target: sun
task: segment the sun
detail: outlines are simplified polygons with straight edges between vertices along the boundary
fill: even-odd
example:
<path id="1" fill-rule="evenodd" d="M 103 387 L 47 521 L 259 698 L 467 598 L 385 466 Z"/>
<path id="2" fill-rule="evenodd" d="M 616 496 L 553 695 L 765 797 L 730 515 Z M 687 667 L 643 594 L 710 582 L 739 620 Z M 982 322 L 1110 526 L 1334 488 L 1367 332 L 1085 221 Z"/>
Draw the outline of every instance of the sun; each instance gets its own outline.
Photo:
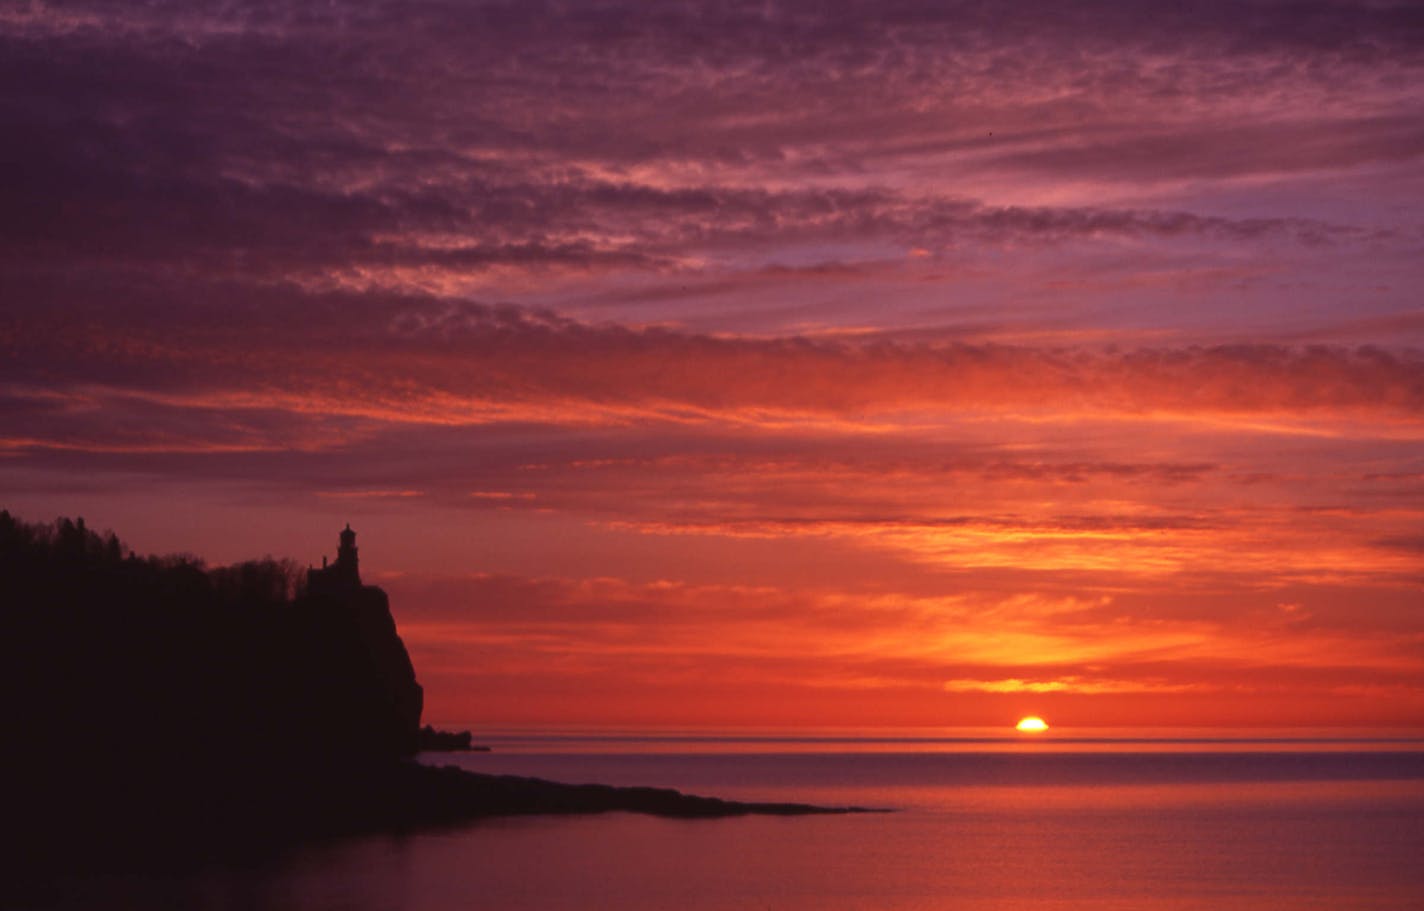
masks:
<path id="1" fill-rule="evenodd" d="M 1021 732 L 1028 733 L 1036 733 L 1048 730 L 1049 725 L 1041 718 L 1036 716 L 1028 716 L 1019 720 L 1016 725 L 1016 729 Z"/>

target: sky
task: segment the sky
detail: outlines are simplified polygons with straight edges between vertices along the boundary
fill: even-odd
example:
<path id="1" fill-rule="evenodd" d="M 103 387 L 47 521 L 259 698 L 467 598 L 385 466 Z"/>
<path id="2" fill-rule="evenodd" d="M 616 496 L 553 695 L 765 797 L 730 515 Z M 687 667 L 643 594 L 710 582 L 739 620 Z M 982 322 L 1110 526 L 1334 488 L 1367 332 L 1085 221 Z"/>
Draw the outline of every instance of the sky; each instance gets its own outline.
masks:
<path id="1" fill-rule="evenodd" d="M 1030 712 L 1061 726 L 1424 726 L 1424 6 L 1387 0 L 704 2 L 22 2 L 0 1 L 0 506 L 31 522 L 79 515 L 143 553 L 190 552 L 215 565 L 271 554 L 317 565 L 347 521 L 357 530 L 365 581 L 385 587 L 426 691 L 428 720 L 472 726 L 1007 726 Z"/>

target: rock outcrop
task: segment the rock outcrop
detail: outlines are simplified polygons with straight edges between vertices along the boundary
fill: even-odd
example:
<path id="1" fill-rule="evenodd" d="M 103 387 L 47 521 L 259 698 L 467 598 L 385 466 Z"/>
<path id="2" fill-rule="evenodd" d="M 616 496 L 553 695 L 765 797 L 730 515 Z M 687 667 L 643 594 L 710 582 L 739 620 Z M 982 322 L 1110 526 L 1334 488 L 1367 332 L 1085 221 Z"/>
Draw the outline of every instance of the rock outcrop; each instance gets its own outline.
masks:
<path id="1" fill-rule="evenodd" d="M 337 565 L 309 571 L 271 558 L 210 571 L 189 557 L 141 558 L 128 554 L 113 535 L 95 535 L 81 521 L 29 526 L 0 511 L 0 715 L 7 724 L 0 792 L 11 850 L 0 855 L 5 866 L 30 872 L 211 857 L 318 836 L 399 829 L 491 815 L 627 810 L 677 816 L 825 812 L 809 806 L 739 804 L 663 790 L 574 786 L 422 766 L 410 758 L 420 746 L 422 691 L 382 590 L 361 584 L 355 566 L 354 532 L 344 531 Z"/>
<path id="2" fill-rule="evenodd" d="M 349 792 L 349 779 L 369 782 L 406 761 L 416 751 L 423 694 L 382 590 L 362 585 L 306 593 L 302 569 L 273 559 L 209 570 L 190 557 L 140 558 L 127 553 L 114 536 L 95 535 L 79 521 L 60 520 L 52 526 L 26 525 L 0 512 L 0 715 L 7 725 L 0 784 L 9 827 L 37 854 L 63 853 L 89 842 L 115 849 L 168 841 L 200 842 L 209 837 L 261 840 L 276 832 L 309 828 L 295 814 L 329 804 L 320 795 Z"/>

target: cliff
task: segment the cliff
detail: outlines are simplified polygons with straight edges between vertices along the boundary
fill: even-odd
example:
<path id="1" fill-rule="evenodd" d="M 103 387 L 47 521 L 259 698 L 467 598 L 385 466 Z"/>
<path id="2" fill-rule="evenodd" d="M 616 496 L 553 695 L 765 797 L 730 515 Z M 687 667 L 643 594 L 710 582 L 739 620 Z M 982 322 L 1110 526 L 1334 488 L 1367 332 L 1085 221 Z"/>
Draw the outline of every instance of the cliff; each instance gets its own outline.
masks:
<path id="1" fill-rule="evenodd" d="M 374 770 L 394 768 L 417 749 L 422 691 L 381 589 L 365 586 L 307 594 L 298 567 L 271 559 L 211 570 L 186 557 L 141 558 L 128 554 L 115 537 L 96 535 L 80 522 L 61 520 L 51 526 L 28 525 L 0 512 L 0 712 L 5 720 L 4 784 L 7 821 L 38 854 L 86 840 L 130 846 L 154 839 L 257 836 L 310 822 L 294 818 L 305 808 L 322 805 L 322 792 L 345 793 L 343 778 L 370 780 Z"/>
<path id="2" fill-rule="evenodd" d="M 331 834 L 396 830 L 489 815 L 627 810 L 677 816 L 823 812 L 807 806 L 738 804 L 660 790 L 574 786 L 424 767 L 410 759 L 418 745 L 423 694 L 382 590 L 359 584 L 353 534 L 348 527 L 336 565 L 312 572 L 271 558 L 212 570 L 190 557 L 140 558 L 128 553 L 113 535 L 95 535 L 81 521 L 29 526 L 0 511 L 0 713 L 7 725 L 0 793 L 11 850 L 0 857 L 7 867 L 32 872 L 220 856 Z"/>
<path id="3" fill-rule="evenodd" d="M 308 594 L 294 602 L 291 620 L 300 654 L 301 691 L 308 701 L 299 731 L 299 751 L 386 758 L 414 755 L 417 747 L 424 696 L 405 646 L 398 635 L 385 592 L 376 587 L 364 586 L 340 595 Z"/>

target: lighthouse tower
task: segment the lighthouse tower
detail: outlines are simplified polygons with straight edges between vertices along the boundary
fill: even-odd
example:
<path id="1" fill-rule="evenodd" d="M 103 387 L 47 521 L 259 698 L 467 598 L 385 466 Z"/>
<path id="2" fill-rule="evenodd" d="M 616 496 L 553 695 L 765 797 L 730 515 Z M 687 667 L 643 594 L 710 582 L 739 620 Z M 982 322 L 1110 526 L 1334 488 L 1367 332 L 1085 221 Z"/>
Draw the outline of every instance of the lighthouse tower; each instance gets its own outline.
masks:
<path id="1" fill-rule="evenodd" d="M 322 569 L 308 569 L 308 592 L 313 595 L 345 595 L 362 587 L 358 565 L 358 549 L 355 543 L 356 535 L 348 523 L 339 536 L 339 545 L 335 561 L 329 565 L 324 557 Z"/>
<path id="2" fill-rule="evenodd" d="M 336 561 L 334 567 L 349 575 L 356 584 L 360 584 L 358 568 L 358 550 L 355 544 L 356 534 L 347 523 L 344 529 L 339 536 L 339 546 Z"/>

